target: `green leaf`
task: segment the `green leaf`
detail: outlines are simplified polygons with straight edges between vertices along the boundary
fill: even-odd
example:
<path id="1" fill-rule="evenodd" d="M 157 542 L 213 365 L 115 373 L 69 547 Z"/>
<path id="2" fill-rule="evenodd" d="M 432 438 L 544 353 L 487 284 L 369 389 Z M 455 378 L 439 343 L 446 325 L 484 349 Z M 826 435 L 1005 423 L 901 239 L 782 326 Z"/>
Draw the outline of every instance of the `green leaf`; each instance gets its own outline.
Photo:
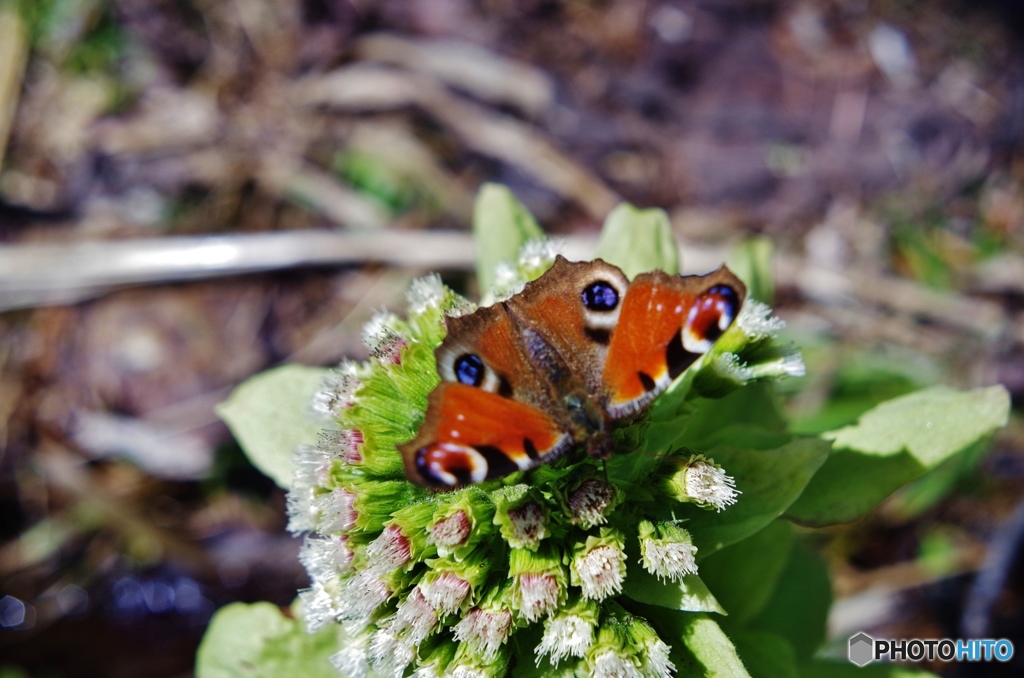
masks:
<path id="1" fill-rule="evenodd" d="M 768 449 L 780 446 L 793 438 L 786 431 L 786 422 L 777 404 L 771 385 L 764 382 L 754 382 L 719 399 L 694 398 L 689 392 L 694 373 L 691 369 L 653 402 L 643 448 L 647 453 L 659 453 L 685 446 L 701 451 L 714 446 L 752 447 L 758 449 Z"/>
<path id="2" fill-rule="evenodd" d="M 789 642 L 781 635 L 766 631 L 743 630 L 730 634 L 738 652 L 745 665 L 749 668 L 752 678 L 799 678 L 795 653 Z"/>
<path id="3" fill-rule="evenodd" d="M 285 616 L 279 608 L 269 603 L 262 602 L 253 604 L 233 603 L 218 610 L 206 632 L 197 652 L 196 678 L 275 678 L 281 676 L 302 676 L 306 678 L 337 678 L 337 672 L 327 659 L 340 647 L 340 625 L 331 624 L 315 634 L 309 635 L 294 618 Z"/>
<path id="4" fill-rule="evenodd" d="M 734 273 L 746 284 L 750 298 L 769 304 L 773 303 L 774 293 L 774 286 L 771 267 L 772 257 L 772 245 L 771 240 L 765 237 L 752 237 L 746 239 L 737 245 L 731 252 L 728 259 L 728 267 Z"/>
<path id="5" fill-rule="evenodd" d="M 869 511 L 899 487 L 922 474 L 925 468 L 906 451 L 890 457 L 880 457 L 844 450 L 832 454 L 811 481 L 802 495 L 786 512 L 786 517 L 802 525 L 811 526 L 823 526 L 852 521 Z"/>
<path id="6" fill-rule="evenodd" d="M 634 558 L 630 558 L 623 593 L 636 602 L 682 611 L 727 613 L 698 575 L 686 575 L 680 583 L 669 580 L 662 581 L 641 567 Z"/>
<path id="7" fill-rule="evenodd" d="M 783 513 L 800 494 L 828 455 L 828 443 L 814 438 L 795 439 L 779 448 L 768 450 L 737 449 L 724 447 L 705 450 L 707 457 L 713 460 L 735 479 L 737 489 L 741 491 L 736 504 L 721 512 L 706 511 L 691 505 L 684 505 L 675 512 L 678 517 L 691 519 L 685 525 L 698 548 L 697 559 L 702 560 L 721 548 L 737 542 L 761 530 Z"/>
<path id="8" fill-rule="evenodd" d="M 256 375 L 239 385 L 224 402 L 217 406 L 216 413 L 228 426 L 253 465 L 283 488 L 288 488 L 292 479 L 292 457 L 295 447 L 300 444 L 315 444 L 323 426 L 314 421 L 309 413 L 309 402 L 330 370 L 299 365 L 285 365 Z"/>
<path id="9" fill-rule="evenodd" d="M 821 660 L 814 660 L 799 667 L 799 678 L 938 678 L 936 674 L 915 668 L 888 663 L 874 663 L 859 667 L 847 661 Z"/>
<path id="10" fill-rule="evenodd" d="M 786 431 L 787 423 L 779 407 L 771 384 L 767 382 L 754 382 L 731 393 L 723 398 L 715 400 L 702 399 L 695 405 L 700 408 L 687 425 L 683 438 L 686 444 L 700 449 L 719 444 L 735 444 L 721 433 L 727 429 L 738 426 L 755 427 L 768 432 L 782 433 Z"/>
<path id="11" fill-rule="evenodd" d="M 936 386 L 883 403 L 861 417 L 858 424 L 823 434 L 823 438 L 834 440 L 835 449 L 849 449 L 880 456 L 896 455 L 905 450 L 926 467 L 933 467 L 955 453 L 1007 424 L 1010 404 L 1009 394 L 1004 387 L 998 385 L 964 392 L 943 386 Z"/>
<path id="12" fill-rule="evenodd" d="M 473 230 L 478 249 L 476 269 L 481 292 L 485 292 L 494 286 L 498 264 L 505 262 L 513 262 L 518 259 L 520 248 L 529 240 L 545 238 L 544 233 L 531 214 L 506 186 L 487 182 L 481 187 L 476 199 L 473 218 Z"/>
<path id="13" fill-rule="evenodd" d="M 894 399 L 876 407 L 861 417 L 858 424 L 827 433 L 822 436 L 833 440 L 836 450 L 787 513 L 788 517 L 802 524 L 819 526 L 851 521 L 870 510 L 895 490 L 1005 425 L 1009 414 L 1009 396 L 1002 385 L 962 392 L 943 386 L 937 386 Z"/>
<path id="14" fill-rule="evenodd" d="M 832 591 L 827 567 L 819 554 L 805 542 L 799 541 L 794 544 L 788 561 L 778 581 L 775 591 L 762 610 L 749 624 L 750 629 L 767 631 L 781 634 L 789 641 L 799 660 L 807 660 L 825 639 L 827 618 L 832 598 Z"/>
<path id="15" fill-rule="evenodd" d="M 790 522 L 776 520 L 750 537 L 725 548 L 711 555 L 701 563 L 701 573 L 705 583 L 728 613 L 730 625 L 741 625 L 757 614 L 765 605 L 772 594 L 784 568 L 788 561 L 793 540 L 793 532 Z"/>
<path id="16" fill-rule="evenodd" d="M 893 511 L 893 515 L 898 515 L 900 520 L 908 521 L 920 515 L 931 508 L 949 494 L 957 484 L 969 477 L 984 458 L 990 449 L 990 441 L 983 440 L 954 455 L 912 482 L 898 489 L 889 502 L 887 509 Z"/>
<path id="17" fill-rule="evenodd" d="M 621 203 L 606 217 L 594 256 L 621 268 L 629 279 L 641 273 L 659 269 L 670 274 L 678 274 L 680 269 L 678 248 L 666 213 L 661 209 L 639 209 L 627 203 Z"/>
<path id="18" fill-rule="evenodd" d="M 644 611 L 644 615 L 658 632 L 660 637 L 672 647 L 671 658 L 676 667 L 676 676 L 702 676 L 706 678 L 751 678 L 733 644 L 716 622 L 704 614 L 683 613 L 651 614 Z"/>

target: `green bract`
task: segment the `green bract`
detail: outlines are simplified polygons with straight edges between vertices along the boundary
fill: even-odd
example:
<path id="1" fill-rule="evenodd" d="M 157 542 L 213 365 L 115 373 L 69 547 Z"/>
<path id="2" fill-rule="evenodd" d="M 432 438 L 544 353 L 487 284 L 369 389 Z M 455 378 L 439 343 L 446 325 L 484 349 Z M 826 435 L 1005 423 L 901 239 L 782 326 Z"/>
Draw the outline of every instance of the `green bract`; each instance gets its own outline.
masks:
<path id="1" fill-rule="evenodd" d="M 737 250 L 737 267 L 757 289 L 732 327 L 637 420 L 613 432 L 617 453 L 603 466 L 579 451 L 540 468 L 454 491 L 434 493 L 406 481 L 397 446 L 413 438 L 424 417 L 429 392 L 439 383 L 433 352 L 445 336 L 444 318 L 476 308 L 430 275 L 413 283 L 405 318 L 383 312 L 369 323 L 363 336 L 374 357 L 364 364 L 346 363 L 328 374 L 312 403 L 325 428 L 316 445 L 307 439 L 290 457 L 289 530 L 305 535 L 301 555 L 312 584 L 299 595 L 298 615 L 315 642 L 281 641 L 290 631 L 280 619 L 271 631 L 245 631 L 243 608 L 231 606 L 214 621 L 197 662 L 198 677 L 269 675 L 282 661 L 275 648 L 294 647 L 291 674 L 319 675 L 324 671 L 322 644 L 335 643 L 329 661 L 345 676 L 615 675 L 651 678 L 681 674 L 724 676 L 819 674 L 824 664 L 812 660 L 830 603 L 827 573 L 818 555 L 794 535 L 785 516 L 814 525 L 852 519 L 885 497 L 869 473 L 909 458 L 903 478 L 909 479 L 974 443 L 1005 422 L 1009 401 L 999 388 L 963 393 L 945 390 L 883 405 L 853 426 L 819 437 L 790 434 L 769 381 L 802 373 L 803 364 L 795 350 L 773 343 L 782 324 L 763 302 L 771 293 L 764 242 Z M 506 298 L 547 270 L 557 251 L 507 189 L 490 185 L 481 192 L 475 219 L 481 246 L 480 275 L 488 299 Z M 266 376 L 241 387 L 222 412 L 254 461 L 279 481 L 288 449 L 267 452 L 269 441 L 302 442 L 304 424 L 263 414 L 272 410 L 297 411 L 295 397 Z M 664 212 L 622 206 L 613 211 L 600 240 L 599 253 L 631 276 L 656 267 L 675 272 L 679 259 Z M 953 410 L 971 412 L 971 425 L 950 423 Z M 252 635 L 243 641 L 224 632 L 227 626 Z M 266 607 L 253 607 L 248 614 L 267 618 Z M 831 469 L 858 469 L 846 478 Z"/>

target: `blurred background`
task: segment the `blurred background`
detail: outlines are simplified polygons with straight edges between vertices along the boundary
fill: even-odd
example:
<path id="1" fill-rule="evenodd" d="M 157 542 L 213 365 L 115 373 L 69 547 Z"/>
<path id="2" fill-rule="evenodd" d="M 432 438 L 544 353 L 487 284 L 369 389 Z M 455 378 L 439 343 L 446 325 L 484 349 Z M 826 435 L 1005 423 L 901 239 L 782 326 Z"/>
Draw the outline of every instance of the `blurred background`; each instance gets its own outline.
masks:
<path id="1" fill-rule="evenodd" d="M 282 361 L 324 365 L 366 356 L 359 329 L 377 308 L 401 310 L 408 281 L 433 269 L 460 291 L 475 297 L 469 228 L 475 192 L 485 180 L 507 184 L 550 232 L 584 253 L 609 209 L 621 200 L 668 210 L 690 274 L 712 269 L 746 236 L 765 236 L 774 248 L 776 308 L 805 354 L 809 377 L 785 383 L 787 405 L 800 431 L 817 432 L 846 424 L 879 401 L 937 382 L 966 387 L 1003 383 L 1015 398 L 1014 420 L 991 444 L 970 450 L 896 494 L 864 520 L 814 535 L 832 568 L 837 601 L 829 623 L 839 655 L 849 634 L 862 629 L 881 637 L 1009 636 L 1024 651 L 1024 559 L 1017 553 L 1024 529 L 1024 247 L 1024 6 L 1014 0 L 561 0 L 0 0 L 0 676 L 190 676 L 196 646 L 214 609 L 236 600 L 288 604 L 307 579 L 296 558 L 299 542 L 284 531 L 284 494 L 250 466 L 212 410 L 237 383 Z M 933 666 L 944 675 L 1012 675 L 1009 666 Z"/>

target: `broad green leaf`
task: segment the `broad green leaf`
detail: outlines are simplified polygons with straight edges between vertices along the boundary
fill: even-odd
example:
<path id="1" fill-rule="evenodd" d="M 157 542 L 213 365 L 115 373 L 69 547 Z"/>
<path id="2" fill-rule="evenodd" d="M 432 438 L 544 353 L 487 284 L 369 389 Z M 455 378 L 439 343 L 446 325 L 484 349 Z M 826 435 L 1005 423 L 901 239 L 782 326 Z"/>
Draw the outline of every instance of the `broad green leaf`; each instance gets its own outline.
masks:
<path id="1" fill-rule="evenodd" d="M 746 239 L 737 245 L 730 253 L 727 264 L 731 271 L 737 275 L 747 286 L 749 297 L 767 304 L 772 304 L 774 296 L 774 285 L 771 267 L 772 257 L 772 245 L 771 240 L 765 237 L 752 237 Z"/>
<path id="2" fill-rule="evenodd" d="M 1009 395 L 1002 386 L 960 392 L 942 385 L 910 394 L 879 405 L 861 417 L 858 424 L 824 434 L 824 438 L 833 439 L 836 450 L 787 513 L 787 517 L 803 524 L 818 526 L 851 521 L 870 510 L 895 490 L 1005 425 L 1009 412 Z"/>
<path id="3" fill-rule="evenodd" d="M 691 505 L 683 505 L 674 512 L 677 517 L 690 519 L 686 526 L 698 548 L 698 559 L 704 559 L 720 549 L 756 533 L 782 514 L 800 494 L 811 478 L 828 456 L 828 443 L 817 439 L 808 438 L 795 440 L 776 449 L 768 450 L 734 449 L 726 447 L 704 450 L 705 454 L 735 479 L 736 489 L 740 491 L 736 504 L 720 512 L 706 511 Z"/>
<path id="4" fill-rule="evenodd" d="M 860 418 L 858 424 L 823 434 L 823 438 L 834 440 L 835 449 L 849 449 L 880 456 L 896 455 L 905 450 L 927 468 L 933 467 L 955 453 L 1007 424 L 1010 404 L 1009 394 L 1003 386 L 996 386 L 961 392 L 945 386 L 936 386 L 883 403 Z"/>
<path id="5" fill-rule="evenodd" d="M 798 540 L 791 550 L 789 559 L 778 581 L 775 591 L 762 610 L 749 624 L 749 628 L 781 634 L 789 641 L 798 659 L 802 661 L 809 658 L 825 638 L 827 618 L 832 598 L 832 591 L 827 567 L 820 555 L 810 545 Z"/>
<path id="6" fill-rule="evenodd" d="M 323 426 L 312 419 L 309 412 L 309 402 L 330 370 L 299 365 L 285 365 L 256 375 L 239 385 L 224 402 L 217 406 L 216 413 L 228 425 L 252 464 L 283 488 L 288 488 L 292 479 L 292 457 L 295 447 L 300 444 L 315 444 Z"/>
<path id="7" fill-rule="evenodd" d="M 941 378 L 940 369 L 930 360 L 919 355 L 894 354 L 885 352 L 869 353 L 847 349 L 830 342 L 821 343 L 815 346 L 813 338 L 807 336 L 796 339 L 806 363 L 811 390 L 827 390 L 827 396 L 821 403 L 819 397 L 813 400 L 818 403 L 817 408 L 795 413 L 790 425 L 791 432 L 807 435 L 816 435 L 851 424 L 868 411 L 885 401 L 902 396 L 934 384 Z"/>
<path id="8" fill-rule="evenodd" d="M 660 209 L 639 209 L 627 203 L 622 203 L 612 210 L 605 220 L 595 253 L 595 258 L 600 258 L 619 267 L 631 279 L 638 274 L 658 269 L 670 274 L 678 274 L 680 269 L 678 248 L 666 213 Z"/>
<path id="9" fill-rule="evenodd" d="M 728 613 L 730 626 L 741 625 L 757 614 L 768 601 L 789 558 L 793 537 L 790 523 L 776 519 L 766 527 L 753 535 L 711 555 L 701 563 L 701 574 L 705 583 Z"/>
<path id="10" fill-rule="evenodd" d="M 726 613 L 698 575 L 686 575 L 680 583 L 669 580 L 661 580 L 641 567 L 632 557 L 628 564 L 628 571 L 624 587 L 624 594 L 631 599 L 645 604 L 658 606 L 681 611 Z"/>
<path id="11" fill-rule="evenodd" d="M 715 400 L 703 399 L 697 402 L 699 409 L 687 425 L 683 439 L 687 445 L 702 448 L 719 443 L 721 431 L 734 426 L 753 426 L 768 431 L 782 433 L 786 431 L 786 421 L 779 407 L 771 384 L 767 382 L 754 382 L 731 393 L 723 398 Z"/>
<path id="12" fill-rule="evenodd" d="M 337 678 L 337 672 L 329 662 L 328 657 L 339 649 L 339 635 L 341 626 L 332 624 L 315 634 L 307 634 L 298 621 L 284 615 L 278 607 L 269 603 L 262 602 L 253 604 L 234 603 L 219 609 L 210 624 L 198 649 L 196 659 L 196 678 L 276 678 L 280 676 L 302 676 L 306 678 Z"/>
<path id="13" fill-rule="evenodd" d="M 813 526 L 822 526 L 852 521 L 869 511 L 899 487 L 922 474 L 926 469 L 909 454 L 904 452 L 888 457 L 880 457 L 843 449 L 832 454 L 810 482 L 804 492 L 785 513 L 786 517 L 802 525 Z"/>
<path id="14" fill-rule="evenodd" d="M 766 631 L 742 630 L 729 634 L 741 658 L 753 678 L 799 678 L 795 653 L 787 639 L 779 634 Z"/>
<path id="15" fill-rule="evenodd" d="M 799 667 L 799 678 L 938 678 L 936 674 L 923 670 L 901 665 L 888 663 L 871 663 L 861 668 L 848 661 L 822 660 L 808 662 Z"/>
<path id="16" fill-rule="evenodd" d="M 759 449 L 778 447 L 790 440 L 791 436 L 786 433 L 786 423 L 777 404 L 771 385 L 763 382 L 756 382 L 739 389 L 720 399 L 688 398 L 694 373 L 691 368 L 652 404 L 643 450 L 648 453 L 659 453 L 685 446 L 701 451 L 712 446 L 752 447 Z M 747 433 L 732 432 L 728 429 L 750 429 Z"/>
<path id="17" fill-rule="evenodd" d="M 990 445 L 988 440 L 983 440 L 954 455 L 912 482 L 898 489 L 887 504 L 887 511 L 893 511 L 900 519 L 909 521 L 930 509 L 950 493 L 956 485 L 970 476 L 989 451 Z"/>
<path id="18" fill-rule="evenodd" d="M 645 611 L 644 615 L 658 632 L 660 637 L 672 647 L 671 658 L 675 665 L 677 676 L 703 676 L 707 678 L 751 678 L 738 654 L 732 642 L 717 623 L 703 613 L 671 613 L 667 614 L 649 613 Z"/>
<path id="19" fill-rule="evenodd" d="M 476 199 L 473 218 L 473 230 L 478 249 L 476 267 L 480 291 L 484 293 L 492 288 L 495 282 L 498 265 L 504 262 L 513 262 L 518 259 L 520 248 L 529 240 L 545 238 L 544 233 L 531 214 L 506 186 L 487 182 L 481 187 Z"/>

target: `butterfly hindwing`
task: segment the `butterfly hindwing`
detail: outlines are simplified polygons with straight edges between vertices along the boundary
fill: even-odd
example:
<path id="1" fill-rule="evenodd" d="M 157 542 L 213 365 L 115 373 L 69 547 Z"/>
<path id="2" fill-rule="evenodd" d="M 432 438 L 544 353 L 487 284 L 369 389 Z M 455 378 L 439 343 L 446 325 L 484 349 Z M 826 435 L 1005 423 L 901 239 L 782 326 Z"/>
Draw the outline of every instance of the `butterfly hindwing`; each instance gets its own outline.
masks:
<path id="1" fill-rule="evenodd" d="M 407 477 L 421 484 L 437 487 L 452 487 L 499 477 L 549 461 L 568 449 L 572 442 L 557 421 L 533 406 L 464 384 L 446 382 L 438 386 L 430 395 L 426 418 L 414 440 L 401 446 Z"/>
<path id="2" fill-rule="evenodd" d="M 660 271 L 638 275 L 631 283 L 623 302 L 616 327 L 612 335 L 603 371 L 603 380 L 607 411 L 612 420 L 632 416 L 668 387 L 672 380 L 699 358 L 729 326 L 738 314 L 746 293 L 744 284 L 726 267 L 704 276 L 672 276 Z"/>

